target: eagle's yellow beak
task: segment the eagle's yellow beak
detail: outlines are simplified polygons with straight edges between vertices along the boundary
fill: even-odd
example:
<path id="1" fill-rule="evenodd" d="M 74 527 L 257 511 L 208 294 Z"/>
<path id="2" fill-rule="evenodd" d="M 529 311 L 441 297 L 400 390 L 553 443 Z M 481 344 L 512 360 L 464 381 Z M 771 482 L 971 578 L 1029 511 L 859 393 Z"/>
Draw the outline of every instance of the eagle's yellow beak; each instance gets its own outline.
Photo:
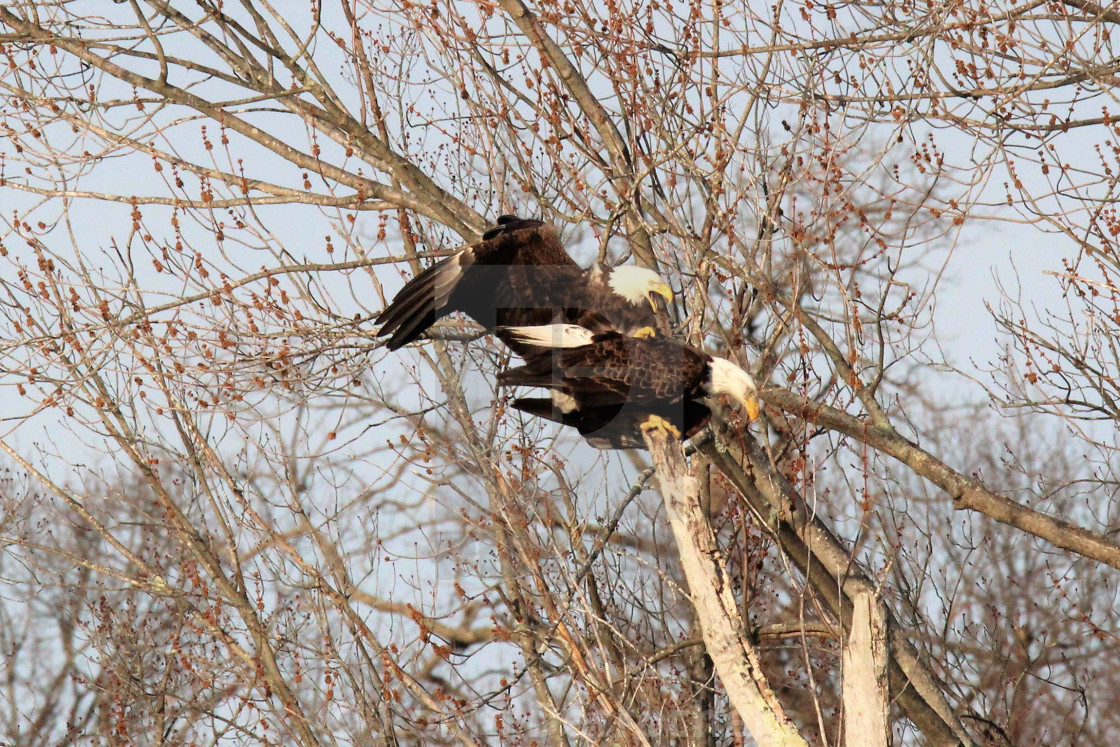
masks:
<path id="1" fill-rule="evenodd" d="M 650 287 L 647 296 L 652 308 L 656 312 L 658 308 L 653 296 L 656 294 L 664 298 L 667 304 L 671 304 L 674 298 L 672 290 L 666 283 L 661 283 Z"/>
<path id="2" fill-rule="evenodd" d="M 743 403 L 749 417 L 749 421 L 754 421 L 759 417 L 760 411 L 760 401 L 756 394 L 747 398 L 747 400 Z"/>

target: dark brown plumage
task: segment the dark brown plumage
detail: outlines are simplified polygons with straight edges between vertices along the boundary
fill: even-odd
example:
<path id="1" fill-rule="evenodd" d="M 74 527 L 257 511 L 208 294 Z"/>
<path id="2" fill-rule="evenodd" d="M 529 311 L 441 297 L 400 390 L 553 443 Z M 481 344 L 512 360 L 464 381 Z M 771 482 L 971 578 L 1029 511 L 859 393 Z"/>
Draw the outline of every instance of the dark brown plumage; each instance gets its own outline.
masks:
<path id="1" fill-rule="evenodd" d="M 508 343 L 534 345 L 536 351 L 525 356 L 526 364 L 497 374 L 497 385 L 543 387 L 554 391 L 551 399 L 520 399 L 513 402 L 514 408 L 575 428 L 598 448 L 641 448 L 644 444 L 639 428 L 653 416 L 659 416 L 674 426 L 686 440 L 700 430 L 712 415 L 709 408 L 696 400 L 719 394 L 729 394 L 746 408 L 750 419 L 757 417 L 759 408 L 756 385 L 748 373 L 726 359 L 717 358 L 669 337 L 638 338 L 613 332 L 596 333 L 571 325 L 498 329 L 498 335 Z"/>
<path id="2" fill-rule="evenodd" d="M 606 406 L 627 403 L 643 405 L 670 403 L 703 395 L 701 388 L 709 374 L 708 365 L 713 357 L 671 338 L 661 337 L 646 339 L 628 337 L 615 331 L 594 335 L 591 344 L 540 352 L 527 356 L 525 365 L 500 372 L 497 378 L 498 386 L 535 386 L 556 389 L 570 395 L 582 406 Z M 510 336 L 499 330 L 504 341 Z"/>
<path id="3" fill-rule="evenodd" d="M 651 271 L 636 267 L 585 269 L 579 267 L 563 248 L 555 228 L 542 222 L 508 215 L 499 218 L 496 226 L 485 233 L 481 241 L 429 267 L 412 279 L 378 317 L 378 336 L 390 336 L 386 346 L 394 350 L 418 338 L 438 319 L 460 310 L 490 331 L 498 326 L 544 325 L 557 321 L 593 326 L 605 318 L 611 328 L 626 332 L 657 325 L 651 293 L 672 299 L 667 285 Z"/>

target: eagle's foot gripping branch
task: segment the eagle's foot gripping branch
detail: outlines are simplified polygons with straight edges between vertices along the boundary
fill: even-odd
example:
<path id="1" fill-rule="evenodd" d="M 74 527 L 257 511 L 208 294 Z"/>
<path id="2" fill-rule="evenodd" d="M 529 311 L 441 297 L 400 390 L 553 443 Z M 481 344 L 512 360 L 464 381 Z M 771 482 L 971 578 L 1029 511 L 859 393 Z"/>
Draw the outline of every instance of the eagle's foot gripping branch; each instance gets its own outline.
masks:
<path id="1" fill-rule="evenodd" d="M 657 330 L 650 326 L 645 326 L 633 332 L 632 337 L 643 339 L 650 339 L 657 336 Z"/>
<path id="2" fill-rule="evenodd" d="M 681 439 L 681 433 L 671 422 L 660 416 L 655 414 L 650 416 L 641 424 L 640 429 L 643 433 L 660 430 L 667 432 L 677 439 Z"/>

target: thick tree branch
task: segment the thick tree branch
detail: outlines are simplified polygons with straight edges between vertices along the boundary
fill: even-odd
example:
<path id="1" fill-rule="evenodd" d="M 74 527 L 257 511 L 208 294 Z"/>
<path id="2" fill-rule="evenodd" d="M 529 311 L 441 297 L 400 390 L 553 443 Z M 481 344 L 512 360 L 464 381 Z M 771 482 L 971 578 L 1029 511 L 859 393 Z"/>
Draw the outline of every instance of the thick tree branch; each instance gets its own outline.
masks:
<path id="1" fill-rule="evenodd" d="M 614 168 L 611 176 L 619 181 L 617 193 L 626 207 L 624 213 L 629 240 L 635 256 L 642 265 L 656 269 L 658 265 L 639 207 L 639 185 L 634 183 L 634 166 L 632 157 L 621 134 L 608 113 L 591 91 L 586 81 L 561 48 L 545 31 L 538 17 L 520 0 L 498 0 L 498 4 L 510 15 L 514 22 L 529 39 L 551 66 L 557 70 L 559 77 L 603 140 L 606 150 L 610 153 Z"/>
<path id="2" fill-rule="evenodd" d="M 760 395 L 767 402 L 816 424 L 838 431 L 893 457 L 950 495 L 956 508 L 972 510 L 1033 535 L 1056 546 L 1120 569 L 1120 546 L 1100 535 L 1020 504 L 987 488 L 980 482 L 953 469 L 890 427 L 881 428 L 836 409 L 809 400 L 785 389 L 769 388 Z"/>
<path id="3" fill-rule="evenodd" d="M 460 201 L 440 190 L 437 195 L 423 189 L 433 184 L 417 167 L 398 156 L 390 164 L 392 174 L 411 186 L 420 188 L 419 192 L 406 192 L 352 173 L 295 149 L 274 135 L 236 115 L 230 110 L 160 79 L 153 79 L 127 69 L 93 52 L 88 44 L 78 39 L 66 38 L 21 18 L 0 6 L 0 22 L 15 30 L 28 41 L 53 45 L 111 76 L 128 84 L 151 91 L 173 102 L 193 109 L 236 132 L 256 142 L 295 165 L 356 189 L 362 196 L 384 200 L 415 211 L 456 229 L 462 235 L 469 236 L 482 227 L 482 221 L 475 216 L 472 224 L 465 223 L 460 216 L 472 216 L 473 212 L 465 208 Z M 374 139 L 367 135 L 359 137 L 362 144 L 372 148 Z M 336 115 L 329 124 L 340 127 L 345 123 Z M 379 146 L 376 151 L 381 157 L 387 157 L 386 149 Z"/>

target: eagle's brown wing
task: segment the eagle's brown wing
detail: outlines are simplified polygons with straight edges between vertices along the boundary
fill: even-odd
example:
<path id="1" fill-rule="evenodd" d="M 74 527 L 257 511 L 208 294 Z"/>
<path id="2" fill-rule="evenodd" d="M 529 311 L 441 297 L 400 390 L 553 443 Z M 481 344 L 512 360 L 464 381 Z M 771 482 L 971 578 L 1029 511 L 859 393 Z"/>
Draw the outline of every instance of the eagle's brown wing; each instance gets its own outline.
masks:
<path id="1" fill-rule="evenodd" d="M 566 252 L 555 229 L 540 221 L 503 215 L 478 243 L 438 262 L 420 273 L 405 286 L 376 320 L 380 326 L 378 336 L 390 336 L 387 347 L 396 349 L 416 339 L 437 320 L 455 311 L 462 311 L 489 330 L 498 325 L 515 326 L 546 324 L 558 317 L 557 306 L 562 312 L 573 289 L 583 287 L 585 273 Z"/>

